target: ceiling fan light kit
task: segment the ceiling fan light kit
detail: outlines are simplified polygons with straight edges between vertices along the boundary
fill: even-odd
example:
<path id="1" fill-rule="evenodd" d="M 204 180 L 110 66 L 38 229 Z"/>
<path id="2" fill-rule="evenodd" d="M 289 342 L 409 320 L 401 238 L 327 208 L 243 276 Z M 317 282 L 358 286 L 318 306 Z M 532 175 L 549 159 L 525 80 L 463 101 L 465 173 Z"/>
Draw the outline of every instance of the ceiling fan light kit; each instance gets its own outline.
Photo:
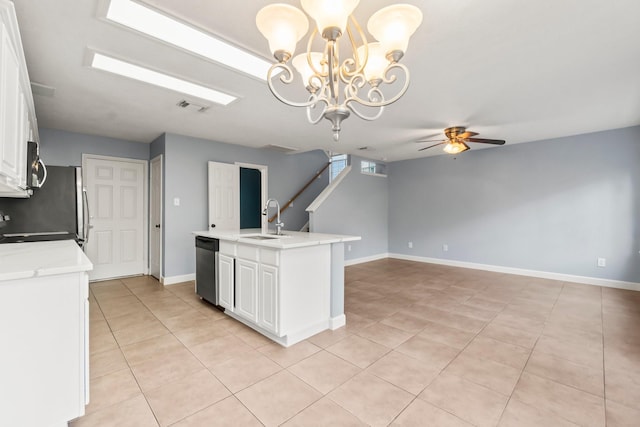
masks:
<path id="1" fill-rule="evenodd" d="M 470 149 L 470 147 L 463 143 L 461 143 L 457 141 L 453 141 L 446 144 L 443 149 L 446 153 L 451 154 L 457 154 L 465 151 Z"/>
<path id="2" fill-rule="evenodd" d="M 458 154 L 468 150 L 471 148 L 465 143 L 469 142 L 490 144 L 495 145 L 504 145 L 506 141 L 502 140 L 480 138 L 474 138 L 479 133 L 467 131 L 465 127 L 459 126 L 446 128 L 444 132 L 446 139 L 435 144 L 420 149 L 417 151 L 421 151 L 444 144 L 443 151 L 449 154 Z M 430 140 L 421 140 L 417 142 L 427 142 Z"/>
<path id="3" fill-rule="evenodd" d="M 296 44 L 308 33 L 309 22 L 304 12 L 288 4 L 272 4 L 261 9 L 256 16 L 256 25 L 268 41 L 270 50 L 277 62 L 271 66 L 267 74 L 268 86 L 275 97 L 287 105 L 306 108 L 308 121 L 315 125 L 324 118 L 331 121 L 334 141 L 338 141 L 342 122 L 352 113 L 365 120 L 375 120 L 381 116 L 385 106 L 393 103 L 403 96 L 409 85 L 409 70 L 399 62 L 406 52 L 410 37 L 422 23 L 422 12 L 416 6 L 401 4 L 388 6 L 373 14 L 368 22 L 367 29 L 377 41 L 369 43 L 361 27 L 352 14 L 360 0 L 335 0 L 331 1 L 301 0 L 302 9 L 317 23 L 309 36 L 306 51 L 294 57 Z M 288 63 L 290 59 L 294 68 L 302 77 L 302 82 L 309 95 L 306 101 L 294 102 L 283 96 L 274 86 L 278 79 L 284 85 L 293 83 L 294 73 Z M 395 83 L 399 74 L 404 74 L 404 84 L 393 97 L 386 98 L 380 86 Z M 347 39 L 352 54 L 341 62 L 339 44 L 341 39 Z M 312 46 L 318 35 L 324 40 L 323 52 L 312 51 Z M 372 116 L 359 109 L 358 105 L 376 111 Z"/>

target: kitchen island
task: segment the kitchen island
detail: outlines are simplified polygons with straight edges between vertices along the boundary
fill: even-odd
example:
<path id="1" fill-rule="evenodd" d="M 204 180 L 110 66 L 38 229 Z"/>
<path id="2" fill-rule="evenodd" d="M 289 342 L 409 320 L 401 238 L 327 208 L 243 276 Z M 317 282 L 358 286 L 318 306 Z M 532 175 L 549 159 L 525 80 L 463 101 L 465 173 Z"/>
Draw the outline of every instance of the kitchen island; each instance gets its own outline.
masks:
<path id="1" fill-rule="evenodd" d="M 66 426 L 67 422 L 83 415 L 89 396 L 89 334 L 88 271 L 93 268 L 92 264 L 73 240 L 60 241 L 0 244 L 0 334 L 3 349 L 0 353 L 0 426 Z"/>
<path id="2" fill-rule="evenodd" d="M 286 231 L 280 236 L 262 233 L 258 228 L 246 230 L 193 232 L 197 236 L 219 240 L 219 252 L 217 258 L 217 277 L 219 305 L 225 309 L 225 313 L 284 346 L 292 345 L 326 329 L 337 329 L 346 323 L 344 312 L 344 243 L 362 239 L 358 236 L 352 236 Z"/>

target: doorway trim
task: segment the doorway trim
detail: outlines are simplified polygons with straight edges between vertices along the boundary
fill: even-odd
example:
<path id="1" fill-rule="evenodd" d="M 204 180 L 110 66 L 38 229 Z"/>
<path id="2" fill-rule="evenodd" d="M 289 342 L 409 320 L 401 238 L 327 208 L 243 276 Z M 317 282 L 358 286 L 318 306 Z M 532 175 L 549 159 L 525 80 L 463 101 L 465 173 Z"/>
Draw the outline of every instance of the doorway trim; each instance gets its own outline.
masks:
<path id="1" fill-rule="evenodd" d="M 149 210 L 148 195 L 149 187 L 149 161 L 137 159 L 102 155 L 82 153 L 82 171 L 83 187 L 86 183 L 87 160 L 90 159 L 102 160 L 141 164 L 143 167 L 143 204 L 142 209 L 143 227 L 143 246 L 142 250 L 143 254 L 143 274 L 149 275 L 148 243 L 149 233 L 148 234 Z"/>
<path id="2" fill-rule="evenodd" d="M 149 244 L 153 224 L 151 224 L 151 206 L 154 202 L 151 197 L 152 179 L 154 178 L 152 175 L 152 163 L 158 161 L 160 162 L 160 173 L 158 177 L 160 189 L 159 196 L 159 218 L 160 228 L 159 249 L 159 280 L 162 284 L 164 278 L 163 273 L 163 256 L 164 226 L 163 222 L 164 212 L 163 198 L 164 193 L 163 188 L 163 172 L 164 168 L 163 159 L 164 161 L 163 154 L 159 154 L 150 161 L 149 166 L 149 210 L 148 208 L 149 216 L 148 226 L 149 240 Z M 151 258 L 149 254 L 148 263 L 148 274 L 151 275 L 151 268 L 150 264 Z M 150 254 L 151 248 L 149 245 L 148 253 Z"/>
<path id="3" fill-rule="evenodd" d="M 239 162 L 235 162 L 235 165 L 242 168 L 253 169 L 259 170 L 261 174 L 261 207 L 264 207 L 268 198 L 268 166 L 248 163 Z M 264 233 L 268 228 L 268 216 L 263 215 L 261 218 L 261 228 Z"/>

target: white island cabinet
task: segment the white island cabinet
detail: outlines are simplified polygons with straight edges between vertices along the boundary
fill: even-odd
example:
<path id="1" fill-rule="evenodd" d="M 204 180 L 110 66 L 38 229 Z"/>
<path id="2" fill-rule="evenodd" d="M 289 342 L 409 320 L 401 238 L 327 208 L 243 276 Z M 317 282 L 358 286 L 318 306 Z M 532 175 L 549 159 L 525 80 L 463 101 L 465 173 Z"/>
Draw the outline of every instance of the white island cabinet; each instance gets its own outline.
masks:
<path id="1" fill-rule="evenodd" d="M 0 341 L 2 345 L 0 352 L 0 426 L 21 426 L 66 427 L 69 421 L 83 415 L 89 398 L 89 331 L 88 272 L 93 266 L 74 241 L 48 242 L 0 244 Z"/>
<path id="2" fill-rule="evenodd" d="M 193 232 L 199 236 L 214 238 L 220 240 L 217 271 L 219 304 L 225 309 L 225 313 L 284 346 L 289 346 L 327 329 L 335 329 L 345 324 L 344 305 L 344 273 L 343 248 L 344 242 L 357 240 L 361 237 L 287 231 L 283 237 L 261 235 L 257 229 L 237 231 L 213 231 Z"/>

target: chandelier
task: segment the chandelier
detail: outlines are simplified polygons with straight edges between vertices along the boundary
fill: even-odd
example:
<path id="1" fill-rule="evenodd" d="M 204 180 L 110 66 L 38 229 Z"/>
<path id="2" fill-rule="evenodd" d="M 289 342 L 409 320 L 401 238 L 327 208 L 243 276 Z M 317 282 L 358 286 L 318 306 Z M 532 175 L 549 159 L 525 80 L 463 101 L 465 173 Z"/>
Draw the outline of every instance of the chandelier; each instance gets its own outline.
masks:
<path id="1" fill-rule="evenodd" d="M 257 27 L 269 42 L 269 47 L 277 62 L 270 67 L 267 76 L 268 86 L 275 97 L 287 105 L 306 108 L 308 121 L 315 125 L 324 118 L 331 121 L 334 141 L 338 141 L 342 121 L 349 117 L 352 112 L 362 119 L 371 121 L 380 118 L 385 106 L 393 103 L 403 96 L 409 86 L 409 70 L 400 61 L 406 51 L 410 37 L 422 23 L 422 13 L 417 7 L 405 4 L 392 5 L 378 11 L 369 18 L 367 30 L 378 41 L 369 43 L 361 27 L 352 14 L 360 0 L 301 0 L 302 9 L 317 23 L 310 35 L 305 52 L 293 57 L 296 45 L 307 33 L 309 25 L 307 17 L 300 9 L 287 4 L 272 4 L 261 9 L 256 16 Z M 298 72 L 309 95 L 306 101 L 298 102 L 290 101 L 278 91 L 275 84 L 278 80 L 286 86 L 294 81 L 294 73 L 288 64 L 289 60 Z M 387 98 L 380 87 L 395 83 L 399 74 L 404 74 L 404 83 L 396 94 Z M 339 41 L 346 33 L 350 55 L 341 62 Z M 312 47 L 319 36 L 324 44 L 322 51 L 313 51 Z"/>

